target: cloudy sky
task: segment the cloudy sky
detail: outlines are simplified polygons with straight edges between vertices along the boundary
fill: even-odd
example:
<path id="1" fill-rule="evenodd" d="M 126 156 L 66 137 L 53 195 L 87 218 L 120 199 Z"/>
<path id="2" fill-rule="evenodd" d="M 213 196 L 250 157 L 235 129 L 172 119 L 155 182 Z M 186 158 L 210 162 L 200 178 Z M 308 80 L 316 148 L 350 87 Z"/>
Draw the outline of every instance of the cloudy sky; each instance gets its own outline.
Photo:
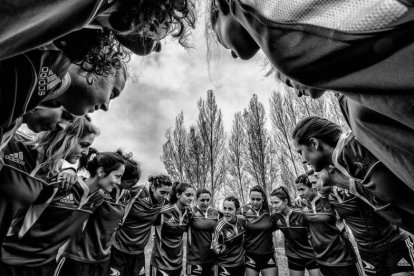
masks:
<path id="1" fill-rule="evenodd" d="M 201 98 L 205 99 L 207 89 L 213 89 L 216 97 L 216 101 L 223 114 L 225 131 L 230 133 L 234 113 L 245 108 L 253 94 L 257 94 L 261 102 L 268 106 L 268 100 L 272 91 L 276 85 L 273 79 L 264 77 L 265 71 L 263 64 L 263 59 L 260 54 L 250 61 L 243 61 L 232 58 L 227 50 L 220 51 L 218 60 L 213 61 L 209 75 L 203 25 L 199 24 L 193 36 L 194 49 L 186 50 L 173 40 L 165 43 L 161 52 L 153 54 L 144 58 L 134 56 L 130 63 L 130 71 L 133 76 L 128 82 L 120 97 L 113 101 L 108 112 L 98 112 L 92 115 L 93 121 L 100 127 L 102 134 L 95 141 L 94 146 L 101 150 L 113 150 L 120 147 L 127 151 L 133 152 L 134 158 L 140 162 L 143 170 L 143 176 L 139 182 L 144 183 L 150 175 L 166 172 L 160 158 L 162 154 L 162 145 L 166 142 L 165 133 L 167 129 L 174 126 L 175 118 L 179 112 L 183 111 L 186 126 L 195 123 L 198 116 L 197 101 Z"/>

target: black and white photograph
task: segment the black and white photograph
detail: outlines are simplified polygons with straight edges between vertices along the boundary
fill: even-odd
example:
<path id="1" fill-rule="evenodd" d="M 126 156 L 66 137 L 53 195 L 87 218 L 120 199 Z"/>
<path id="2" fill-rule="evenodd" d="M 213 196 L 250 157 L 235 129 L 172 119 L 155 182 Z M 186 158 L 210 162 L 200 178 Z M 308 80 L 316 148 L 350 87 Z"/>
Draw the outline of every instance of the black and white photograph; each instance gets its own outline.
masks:
<path id="1" fill-rule="evenodd" d="M 0 276 L 414 276 L 414 0 L 0 0 Z"/>

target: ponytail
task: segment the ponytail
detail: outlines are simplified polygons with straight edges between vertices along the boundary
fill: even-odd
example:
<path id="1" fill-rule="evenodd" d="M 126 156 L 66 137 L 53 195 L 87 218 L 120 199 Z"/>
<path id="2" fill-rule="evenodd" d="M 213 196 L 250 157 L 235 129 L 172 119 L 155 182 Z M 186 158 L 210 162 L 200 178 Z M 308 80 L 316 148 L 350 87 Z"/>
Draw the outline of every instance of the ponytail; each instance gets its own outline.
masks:
<path id="1" fill-rule="evenodd" d="M 141 170 L 140 164 L 131 157 L 133 156 L 132 152 L 127 153 L 122 150 L 123 149 L 119 149 L 115 152 L 124 159 L 125 165 L 125 171 L 123 175 L 121 180 L 123 181 L 127 181 L 134 180 L 134 184 L 138 182 L 141 176 L 142 171 Z"/>
<path id="2" fill-rule="evenodd" d="M 315 116 L 311 116 L 304 119 L 297 124 L 294 129 L 292 133 L 292 138 L 300 145 L 308 145 L 310 138 L 314 138 L 319 139 L 324 142 L 333 147 L 335 147 L 342 133 L 341 127 L 335 123 L 327 119 Z"/>
<path id="3" fill-rule="evenodd" d="M 96 176 L 97 170 L 101 167 L 105 173 L 105 177 L 106 176 L 111 172 L 118 169 L 121 165 L 124 165 L 124 161 L 123 158 L 116 153 L 114 152 L 100 152 L 102 153 L 97 153 L 95 157 L 87 163 L 86 168 L 90 174 L 91 178 L 92 177 Z"/>

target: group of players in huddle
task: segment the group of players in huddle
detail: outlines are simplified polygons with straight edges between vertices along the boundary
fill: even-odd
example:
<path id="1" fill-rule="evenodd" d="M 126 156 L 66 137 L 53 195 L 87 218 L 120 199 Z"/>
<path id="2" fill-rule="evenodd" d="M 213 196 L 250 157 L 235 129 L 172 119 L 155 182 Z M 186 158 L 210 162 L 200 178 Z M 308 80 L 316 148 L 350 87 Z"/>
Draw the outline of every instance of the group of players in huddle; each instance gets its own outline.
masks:
<path id="1" fill-rule="evenodd" d="M 188 233 L 186 274 L 191 275 L 270 275 L 277 275 L 277 266 L 271 237 L 274 230 L 284 232 L 290 275 L 303 275 L 306 268 L 311 275 L 409 275 L 413 273 L 414 193 L 414 163 L 413 80 L 413 1 L 393 0 L 307 1 L 227 0 L 212 0 L 207 4 L 208 28 L 219 43 L 237 57 L 250 60 L 261 48 L 272 65 L 279 78 L 300 94 L 316 98 L 331 90 L 338 92 L 341 110 L 352 131 L 344 134 L 338 125 L 323 118 L 309 117 L 298 123 L 292 134 L 295 149 L 318 175 L 300 175 L 294 182 L 301 198 L 292 203 L 287 189 L 281 186 L 270 193 L 270 205 L 266 191 L 254 186 L 249 193 L 250 203 L 241 207 L 237 198 L 231 196 L 224 199 L 221 212 L 209 206 L 211 195 L 208 190 L 197 190 L 189 183 L 173 183 L 166 175 L 151 177 L 149 188 L 135 186 L 141 175 L 139 164 L 124 152 L 96 152 L 88 149 L 99 132 L 85 114 L 101 109 L 107 111 L 111 100 L 121 95 L 127 79 L 130 54 L 144 55 L 160 51 L 162 38 L 172 36 L 185 46 L 188 29 L 194 28 L 196 19 L 195 2 L 190 0 L 99 0 L 25 1 L 3 0 L 0 5 L 0 47 L 0 240 L 0 275 L 23 276 L 75 275 L 145 275 L 144 248 L 151 236 L 151 226 L 156 226 L 150 269 L 153 276 L 182 274 L 183 234 Z M 348 239 L 336 226 L 337 215 L 342 218 L 354 236 L 364 271 L 358 271 L 356 254 Z M 34 138 L 15 131 L 24 123 L 38 135 Z"/>
<path id="2" fill-rule="evenodd" d="M 146 275 L 144 250 L 151 236 L 153 225 L 155 230 L 150 265 L 151 276 L 183 275 L 183 236 L 187 232 L 186 261 L 185 274 L 190 275 L 228 275 L 267 276 L 279 274 L 272 232 L 279 230 L 284 233 L 286 254 L 290 275 L 304 275 L 306 269 L 310 275 L 409 275 L 414 272 L 413 265 L 414 252 L 410 224 L 391 203 L 383 205 L 355 176 L 350 186 L 349 177 L 342 173 L 343 189 L 339 178 L 332 178 L 333 174 L 323 169 L 317 174 L 303 174 L 294 181 L 299 197 L 293 200 L 288 188 L 282 185 L 271 192 L 270 196 L 258 185 L 249 190 L 249 203 L 242 206 L 235 196 L 226 196 L 219 211 L 211 206 L 211 192 L 206 189 L 196 189 L 192 184 L 172 181 L 167 175 L 149 177 L 149 187 L 136 185 L 141 175 L 140 165 L 130 155 L 119 150 L 115 152 L 98 152 L 90 147 L 99 132 L 86 116 L 71 122 L 65 130 L 44 132 L 34 138 L 18 132 L 4 149 L 4 164 L 0 173 L 1 189 L 1 242 L 0 275 L 109 275 L 113 276 Z M 379 167 L 376 159 L 368 154 L 349 133 L 343 133 L 341 128 L 331 121 L 318 117 L 309 117 L 298 123 L 292 135 L 297 152 L 315 169 L 328 167 L 333 160 L 346 171 L 355 172 L 367 183 L 375 176 L 389 173 L 385 167 Z M 344 220 L 354 236 L 364 270 L 360 269 L 356 252 L 344 230 L 337 227 L 338 217 Z"/>

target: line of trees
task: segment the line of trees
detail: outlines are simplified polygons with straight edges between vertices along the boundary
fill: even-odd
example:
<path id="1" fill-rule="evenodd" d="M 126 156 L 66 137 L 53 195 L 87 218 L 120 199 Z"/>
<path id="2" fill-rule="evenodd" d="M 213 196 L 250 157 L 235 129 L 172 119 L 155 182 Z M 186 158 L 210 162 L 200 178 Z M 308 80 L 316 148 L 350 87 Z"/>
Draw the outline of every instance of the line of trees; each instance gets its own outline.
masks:
<path id="1" fill-rule="evenodd" d="M 293 196 L 297 194 L 293 184 L 295 178 L 299 175 L 306 172 L 308 168 L 294 151 L 291 137 L 291 133 L 296 123 L 305 117 L 313 115 L 324 117 L 334 121 L 345 127 L 334 93 L 326 93 L 321 99 L 315 100 L 304 97 L 295 97 L 294 90 L 282 85 L 278 92 L 274 90 L 269 101 L 270 113 L 267 117 L 264 106 L 259 100 L 257 95 L 253 95 L 245 109 L 234 114 L 232 128 L 228 140 L 224 131 L 222 112 L 216 102 L 213 90 L 208 90 L 206 99 L 199 98 L 198 105 L 199 114 L 198 119 L 186 129 L 184 123 L 183 111 L 177 115 L 174 127 L 166 130 L 166 138 L 161 159 L 169 175 L 175 180 L 192 183 L 198 188 L 206 188 L 212 191 L 213 202 L 227 195 L 232 194 L 240 198 L 243 203 L 247 203 L 249 188 L 255 185 L 260 185 L 268 192 L 281 185 L 287 186 Z M 266 121 L 270 117 L 270 124 Z"/>

